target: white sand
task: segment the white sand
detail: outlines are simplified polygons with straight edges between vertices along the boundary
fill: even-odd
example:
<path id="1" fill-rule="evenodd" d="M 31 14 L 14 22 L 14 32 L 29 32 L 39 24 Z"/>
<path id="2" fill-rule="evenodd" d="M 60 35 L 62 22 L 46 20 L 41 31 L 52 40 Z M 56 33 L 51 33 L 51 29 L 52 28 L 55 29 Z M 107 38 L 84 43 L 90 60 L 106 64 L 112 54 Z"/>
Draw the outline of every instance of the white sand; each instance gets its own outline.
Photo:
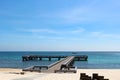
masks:
<path id="1" fill-rule="evenodd" d="M 119 77 L 120 73 L 120 69 L 79 69 L 78 68 L 77 73 L 44 73 L 30 72 L 25 72 L 25 73 L 24 75 L 18 74 L 15 73 L 19 73 L 23 70 L 19 69 L 12 69 L 0 68 L 0 80 L 79 80 L 80 76 L 80 73 L 85 73 L 90 76 L 93 74 L 91 73 L 97 73 L 102 76 L 104 76 L 104 77 L 109 79 L 110 80 L 120 80 L 120 75 Z"/>

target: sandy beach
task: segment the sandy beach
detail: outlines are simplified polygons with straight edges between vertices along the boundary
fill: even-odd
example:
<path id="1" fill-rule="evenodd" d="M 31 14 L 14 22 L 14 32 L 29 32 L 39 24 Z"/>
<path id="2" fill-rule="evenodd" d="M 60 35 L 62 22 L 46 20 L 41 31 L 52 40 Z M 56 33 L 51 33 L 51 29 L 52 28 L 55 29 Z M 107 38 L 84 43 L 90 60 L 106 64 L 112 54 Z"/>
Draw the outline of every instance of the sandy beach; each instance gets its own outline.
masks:
<path id="1" fill-rule="evenodd" d="M 4 68 L 0 68 L 0 80 L 79 80 L 80 76 L 80 73 L 85 73 L 90 76 L 93 74 L 91 73 L 98 73 L 100 75 L 104 76 L 104 77 L 109 79 L 110 80 L 120 80 L 120 75 L 119 77 L 120 71 L 120 69 L 79 69 L 78 68 L 77 73 L 45 73 L 31 72 L 26 72 L 24 73 L 26 74 L 22 75 L 19 73 L 23 71 L 20 69 L 16 69 Z"/>

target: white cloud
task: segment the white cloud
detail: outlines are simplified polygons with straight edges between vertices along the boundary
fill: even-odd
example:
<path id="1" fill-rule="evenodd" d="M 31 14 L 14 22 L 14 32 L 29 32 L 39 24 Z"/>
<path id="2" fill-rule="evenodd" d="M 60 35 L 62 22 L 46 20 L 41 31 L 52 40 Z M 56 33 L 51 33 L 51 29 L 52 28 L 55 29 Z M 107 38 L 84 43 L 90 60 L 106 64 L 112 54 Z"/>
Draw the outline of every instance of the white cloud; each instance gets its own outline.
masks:
<path id="1" fill-rule="evenodd" d="M 120 8 L 120 7 L 117 2 L 113 1 L 111 1 L 105 0 L 107 1 L 92 0 L 89 4 L 85 4 L 81 6 L 76 6 L 66 10 L 64 10 L 57 12 L 47 14 L 47 13 L 40 17 L 45 17 L 49 19 L 52 19 L 54 21 L 55 19 L 55 23 L 70 23 L 68 24 L 77 23 L 81 23 L 86 22 L 84 23 L 91 22 L 98 22 L 96 21 L 105 22 L 118 22 L 120 17 L 120 15 L 119 17 L 120 12 L 118 8 Z M 116 4 L 118 5 L 115 5 Z"/>
<path id="2" fill-rule="evenodd" d="M 120 34 L 106 33 L 102 31 L 93 31 L 93 32 L 85 30 L 84 28 L 75 28 L 77 29 L 67 30 L 60 30 L 56 29 L 58 30 L 54 29 L 23 29 L 18 31 L 20 31 L 30 33 L 35 37 L 37 38 L 46 39 L 46 38 L 49 39 L 57 39 L 55 40 L 60 39 L 58 40 L 62 39 L 66 39 L 70 37 L 69 36 L 72 38 L 76 39 L 74 40 L 78 40 L 81 38 L 77 38 L 81 36 L 79 35 L 83 34 L 85 35 L 80 37 L 82 38 L 88 38 L 89 37 L 94 38 L 92 37 L 101 38 L 109 38 L 116 39 L 120 39 Z M 71 36 L 72 35 L 74 36 Z"/>
<path id="3" fill-rule="evenodd" d="M 45 29 L 41 28 L 43 29 L 19 29 L 19 31 L 17 28 L 17 32 L 18 31 L 21 33 L 22 32 L 27 33 L 31 33 L 26 35 L 30 36 L 28 37 L 32 36 L 30 37 L 35 39 L 50 40 L 55 41 L 59 40 L 57 41 L 61 40 L 59 41 L 64 40 L 62 41 L 70 40 L 74 41 L 83 39 L 79 37 L 76 36 L 78 36 L 85 32 L 85 29 L 83 28 L 79 28 L 66 30 L 61 29 L 63 30 L 60 30 L 56 29 L 58 30 L 54 29 L 47 29 L 43 28 Z"/>
<path id="4" fill-rule="evenodd" d="M 70 33 L 75 33 L 73 34 L 81 33 L 85 31 L 85 29 L 81 28 L 78 29 L 70 31 Z"/>
<path id="5" fill-rule="evenodd" d="M 81 33 L 85 31 L 85 29 L 81 28 L 75 28 L 77 29 L 68 30 L 70 29 L 66 30 L 62 30 L 64 29 L 61 30 L 49 29 L 22 29 L 18 31 L 20 31 L 34 33 L 44 33 L 57 34 L 74 34 Z"/>
<path id="6" fill-rule="evenodd" d="M 25 29 L 24 31 L 28 32 L 37 33 L 45 32 L 50 33 L 56 33 L 56 31 L 49 29 Z"/>
<path id="7" fill-rule="evenodd" d="M 112 34 L 101 32 L 92 32 L 91 31 L 90 36 L 100 38 L 112 38 L 112 39 L 114 38 L 117 39 L 115 38 L 120 39 L 120 35 L 118 34 Z"/>

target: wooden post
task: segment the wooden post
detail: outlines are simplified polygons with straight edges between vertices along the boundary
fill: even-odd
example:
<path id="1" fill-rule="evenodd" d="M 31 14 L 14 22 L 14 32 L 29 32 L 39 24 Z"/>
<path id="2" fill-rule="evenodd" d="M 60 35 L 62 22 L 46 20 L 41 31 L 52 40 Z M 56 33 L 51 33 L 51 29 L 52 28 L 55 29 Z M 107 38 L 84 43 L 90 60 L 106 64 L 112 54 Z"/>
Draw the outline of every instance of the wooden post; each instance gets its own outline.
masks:
<path id="1" fill-rule="evenodd" d="M 39 57 L 40 62 L 42 59 L 42 57 Z"/>
<path id="2" fill-rule="evenodd" d="M 60 59 L 60 57 L 58 57 L 58 62 Z"/>
<path id="3" fill-rule="evenodd" d="M 51 61 L 51 57 L 49 57 L 49 61 Z"/>

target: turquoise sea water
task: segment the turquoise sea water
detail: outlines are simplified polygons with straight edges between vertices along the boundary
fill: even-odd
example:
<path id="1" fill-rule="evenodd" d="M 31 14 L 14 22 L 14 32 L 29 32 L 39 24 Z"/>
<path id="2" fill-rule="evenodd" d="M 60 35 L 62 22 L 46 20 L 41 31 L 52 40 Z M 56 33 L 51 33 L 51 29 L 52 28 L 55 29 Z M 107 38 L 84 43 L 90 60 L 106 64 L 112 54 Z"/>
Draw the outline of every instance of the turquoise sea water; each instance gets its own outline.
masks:
<path id="1" fill-rule="evenodd" d="M 44 52 L 46 51 L 34 52 L 36 51 L 32 52 L 31 52 L 25 51 L 27 52 L 0 52 L 0 67 L 3 68 L 24 68 L 34 65 L 48 65 L 55 62 L 57 60 L 55 59 L 51 61 L 49 61 L 45 59 L 42 61 L 30 61 L 22 62 L 22 56 L 27 55 L 50 55 L 48 56 L 53 55 L 66 55 L 64 56 L 69 55 L 88 55 L 88 61 L 75 61 L 74 65 L 78 67 L 79 68 L 84 69 L 82 68 L 87 69 L 120 69 L 120 52 L 75 52 L 78 54 L 72 54 L 72 52 L 66 52 L 62 51 L 64 52 L 58 51 L 50 51 Z"/>

